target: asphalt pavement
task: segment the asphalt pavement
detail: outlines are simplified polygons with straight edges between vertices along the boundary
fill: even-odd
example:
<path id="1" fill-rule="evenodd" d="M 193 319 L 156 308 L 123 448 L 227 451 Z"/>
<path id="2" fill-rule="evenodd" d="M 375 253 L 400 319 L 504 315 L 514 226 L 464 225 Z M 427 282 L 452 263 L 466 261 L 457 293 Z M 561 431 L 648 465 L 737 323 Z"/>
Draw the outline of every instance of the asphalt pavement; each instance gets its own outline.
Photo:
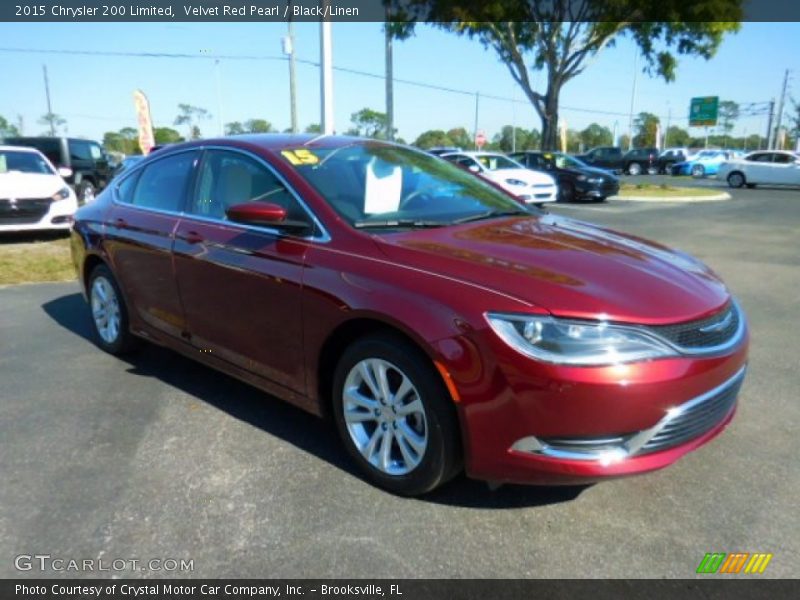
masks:
<path id="1" fill-rule="evenodd" d="M 121 571 L 120 576 L 255 577 L 480 577 L 692 577 L 705 552 L 773 552 L 765 577 L 795 577 L 798 552 L 800 479 L 797 444 L 800 367 L 800 190 L 733 190 L 731 201 L 686 204 L 615 202 L 554 207 L 550 210 L 658 240 L 697 255 L 722 276 L 744 307 L 752 328 L 751 360 L 736 419 L 722 436 L 663 471 L 582 488 L 503 487 L 491 492 L 485 484 L 461 478 L 422 499 L 402 499 L 369 486 L 354 473 L 329 424 L 171 352 L 148 345 L 125 361 L 102 353 L 91 342 L 88 310 L 75 283 L 10 286 L 0 292 L 0 577 L 95 576 L 99 573 L 17 571 L 14 556 L 39 553 L 65 559 L 192 559 L 192 572 Z"/>

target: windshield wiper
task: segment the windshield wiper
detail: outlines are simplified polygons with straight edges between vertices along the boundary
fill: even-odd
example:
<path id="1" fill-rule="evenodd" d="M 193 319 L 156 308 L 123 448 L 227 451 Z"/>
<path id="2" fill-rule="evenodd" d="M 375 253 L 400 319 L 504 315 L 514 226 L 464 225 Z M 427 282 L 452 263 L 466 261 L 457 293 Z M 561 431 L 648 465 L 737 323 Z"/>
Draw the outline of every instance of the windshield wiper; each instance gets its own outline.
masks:
<path id="1" fill-rule="evenodd" d="M 409 219 L 387 219 L 383 220 L 363 220 L 354 222 L 353 226 L 356 228 L 391 228 L 395 227 L 406 228 L 429 228 L 440 227 L 449 224 L 445 222 L 429 220 Z"/>
<path id="2" fill-rule="evenodd" d="M 510 210 L 504 211 L 492 210 L 485 212 L 472 215 L 458 219 L 452 222 L 452 224 L 459 224 L 468 222 L 508 216 L 531 216 L 532 212 L 520 209 L 518 210 Z"/>

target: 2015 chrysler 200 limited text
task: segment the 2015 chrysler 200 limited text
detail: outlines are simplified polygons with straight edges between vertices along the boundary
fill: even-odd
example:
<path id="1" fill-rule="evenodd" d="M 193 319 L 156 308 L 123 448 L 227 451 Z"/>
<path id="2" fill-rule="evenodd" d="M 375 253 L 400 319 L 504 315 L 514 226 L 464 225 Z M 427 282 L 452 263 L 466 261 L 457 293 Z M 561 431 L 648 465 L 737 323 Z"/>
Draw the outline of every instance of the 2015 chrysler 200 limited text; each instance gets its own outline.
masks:
<path id="1" fill-rule="evenodd" d="M 73 257 L 90 306 L 99 346 L 110 353 L 128 352 L 139 337 L 165 345 L 312 412 L 332 416 L 346 449 L 370 481 L 400 494 L 421 494 L 441 484 L 463 469 L 469 476 L 494 482 L 579 483 L 660 469 L 716 436 L 732 418 L 745 370 L 748 336 L 744 315 L 720 279 L 696 259 L 653 243 L 524 207 L 501 189 L 441 159 L 406 147 L 346 137 L 265 135 L 232 137 L 177 145 L 149 156 L 77 213 L 72 234 Z"/>

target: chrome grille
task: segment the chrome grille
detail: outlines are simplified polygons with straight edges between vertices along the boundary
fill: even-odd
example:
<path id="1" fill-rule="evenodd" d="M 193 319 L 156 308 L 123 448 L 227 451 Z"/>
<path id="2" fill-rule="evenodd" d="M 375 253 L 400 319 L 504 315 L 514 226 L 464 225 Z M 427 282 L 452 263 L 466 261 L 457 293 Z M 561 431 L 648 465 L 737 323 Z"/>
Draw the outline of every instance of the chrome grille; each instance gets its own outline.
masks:
<path id="1" fill-rule="evenodd" d="M 689 350 L 701 350 L 724 345 L 731 341 L 739 332 L 742 318 L 736 304 L 731 302 L 723 310 L 712 316 L 701 320 L 672 325 L 660 326 L 650 326 L 646 328 L 678 347 Z"/>
<path id="2" fill-rule="evenodd" d="M 667 449 L 679 445 L 702 435 L 715 427 L 728 415 L 735 405 L 744 377 L 744 370 L 738 376 L 717 392 L 699 402 L 690 402 L 683 406 L 673 418 L 667 417 L 651 438 L 641 448 L 637 454 L 644 454 Z"/>

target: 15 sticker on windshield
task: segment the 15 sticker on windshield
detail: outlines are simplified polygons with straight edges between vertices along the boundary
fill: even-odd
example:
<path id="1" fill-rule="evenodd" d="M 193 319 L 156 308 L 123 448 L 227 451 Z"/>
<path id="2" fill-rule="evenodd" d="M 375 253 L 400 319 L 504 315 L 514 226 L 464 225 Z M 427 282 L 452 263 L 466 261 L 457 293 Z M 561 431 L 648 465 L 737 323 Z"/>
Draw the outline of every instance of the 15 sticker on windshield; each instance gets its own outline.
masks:
<path id="1" fill-rule="evenodd" d="M 307 165 L 314 165 L 319 163 L 319 158 L 313 153 L 307 149 L 303 148 L 281 151 L 281 155 L 288 160 L 291 164 L 296 166 Z"/>

